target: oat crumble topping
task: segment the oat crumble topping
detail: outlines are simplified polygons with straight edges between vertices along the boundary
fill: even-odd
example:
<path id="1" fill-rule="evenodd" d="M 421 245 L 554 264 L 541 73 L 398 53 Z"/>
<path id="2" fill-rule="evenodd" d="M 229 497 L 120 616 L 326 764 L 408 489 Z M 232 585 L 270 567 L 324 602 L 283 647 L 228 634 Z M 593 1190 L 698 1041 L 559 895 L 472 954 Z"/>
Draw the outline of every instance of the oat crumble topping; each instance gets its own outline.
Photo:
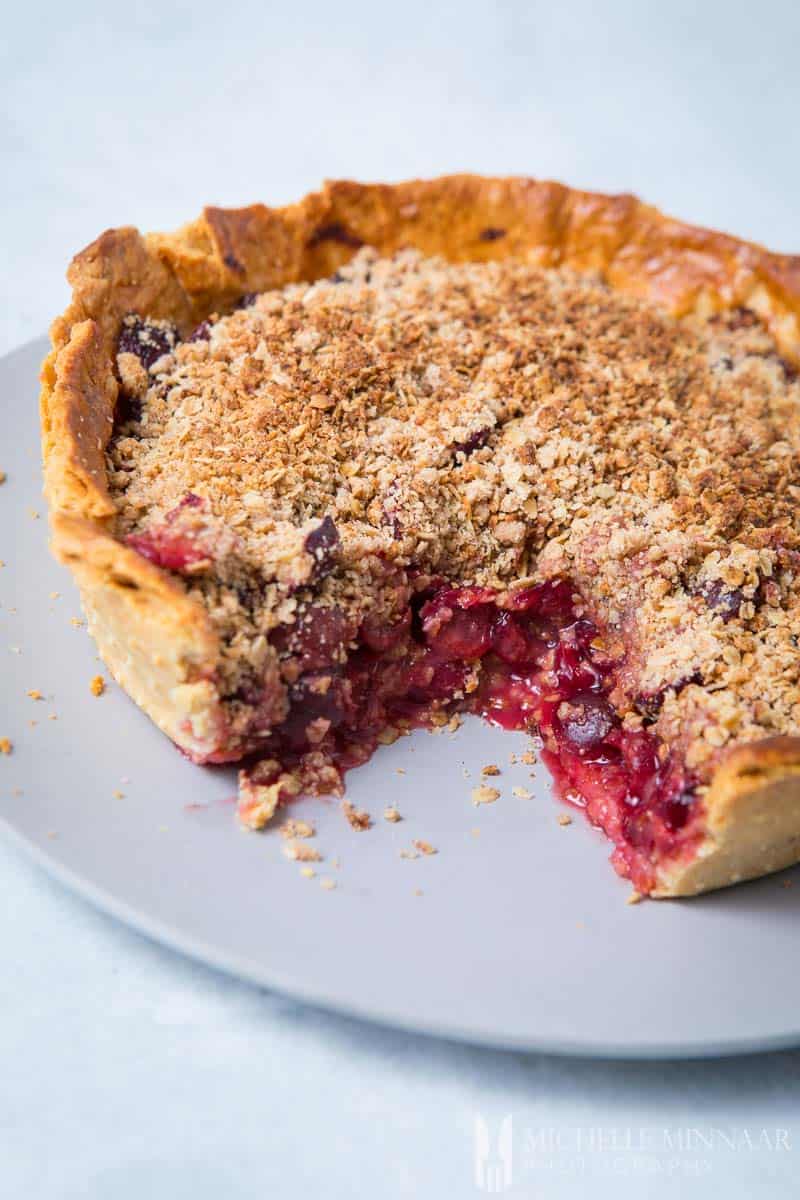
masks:
<path id="1" fill-rule="evenodd" d="M 289 818 L 280 827 L 281 836 L 286 839 L 303 838 L 310 838 L 314 836 L 316 831 L 313 824 L 303 820 Z"/>
<path id="2" fill-rule="evenodd" d="M 323 855 L 315 848 L 296 841 L 289 841 L 283 848 L 283 852 L 286 857 L 293 861 L 306 863 L 313 862 L 319 862 L 323 860 Z"/>
<path id="3" fill-rule="evenodd" d="M 413 845 L 422 855 L 431 856 L 438 853 L 437 849 L 428 842 L 424 840 L 417 839 L 413 841 Z"/>
<path id="4" fill-rule="evenodd" d="M 365 831 L 372 827 L 372 819 L 369 813 L 364 810 L 359 810 L 349 801 L 342 802 L 342 810 L 346 818 L 352 829 L 356 831 Z"/>
<path id="5" fill-rule="evenodd" d="M 145 370 L 134 354 L 120 353 L 119 372 L 132 404 L 109 447 L 108 463 L 120 537 L 138 536 L 171 518 L 185 524 L 202 550 L 182 575 L 189 592 L 205 605 L 223 641 L 222 686 L 243 726 L 252 715 L 241 689 L 252 671 L 281 673 L 269 634 L 300 616 L 306 597 L 344 612 L 352 636 L 365 615 L 388 618 L 407 602 L 406 568 L 493 589 L 563 574 L 574 580 L 613 652 L 623 635 L 627 654 L 613 701 L 633 729 L 649 706 L 659 738 L 684 747 L 687 764 L 705 778 L 726 743 L 797 731 L 800 725 L 798 537 L 800 386 L 756 317 L 745 310 L 710 319 L 673 319 L 654 305 L 615 293 L 596 280 L 511 260 L 454 265 L 407 250 L 385 260 L 366 248 L 333 278 L 266 293 L 228 316 L 208 319 L 204 336 L 174 344 L 165 334 L 152 343 L 161 355 Z M 199 503 L 181 509 L 188 494 Z"/>
<path id="6" fill-rule="evenodd" d="M 483 804 L 494 803 L 500 796 L 500 791 L 496 788 L 483 785 L 473 789 L 471 795 L 472 801 L 475 806 L 479 806 Z"/>

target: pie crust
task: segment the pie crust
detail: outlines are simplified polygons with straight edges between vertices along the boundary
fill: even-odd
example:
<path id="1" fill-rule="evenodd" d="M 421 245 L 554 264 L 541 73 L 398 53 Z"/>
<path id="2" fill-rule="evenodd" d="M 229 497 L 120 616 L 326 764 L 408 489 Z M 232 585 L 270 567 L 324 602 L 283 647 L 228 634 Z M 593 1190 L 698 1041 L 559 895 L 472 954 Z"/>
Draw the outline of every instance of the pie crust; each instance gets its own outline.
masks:
<path id="1" fill-rule="evenodd" d="M 517 256 L 539 265 L 599 274 L 613 290 L 652 301 L 674 314 L 704 317 L 745 308 L 758 315 L 786 362 L 800 363 L 800 260 L 670 219 L 631 196 L 601 196 L 533 180 L 458 176 L 388 186 L 336 182 L 286 208 L 205 209 L 202 217 L 173 234 L 140 235 L 133 227 L 107 231 L 73 260 L 67 275 L 74 291 L 69 308 L 51 326 L 52 349 L 42 369 L 41 418 L 46 493 L 51 511 L 54 553 L 73 570 L 99 651 L 120 684 L 166 733 L 191 756 L 202 761 L 217 742 L 225 715 L 215 680 L 220 656 L 219 638 L 205 610 L 172 576 L 113 535 L 114 506 L 105 462 L 119 387 L 115 371 L 117 339 L 125 316 L 133 311 L 174 323 L 183 337 L 213 312 L 229 312 L 241 295 L 329 276 L 365 244 L 386 255 L 407 246 L 454 261 L 484 261 Z M 705 818 L 702 839 L 693 857 L 660 863 L 653 896 L 691 895 L 768 873 L 800 861 L 800 736 L 778 736 L 737 744 L 721 756 L 703 798 Z"/>

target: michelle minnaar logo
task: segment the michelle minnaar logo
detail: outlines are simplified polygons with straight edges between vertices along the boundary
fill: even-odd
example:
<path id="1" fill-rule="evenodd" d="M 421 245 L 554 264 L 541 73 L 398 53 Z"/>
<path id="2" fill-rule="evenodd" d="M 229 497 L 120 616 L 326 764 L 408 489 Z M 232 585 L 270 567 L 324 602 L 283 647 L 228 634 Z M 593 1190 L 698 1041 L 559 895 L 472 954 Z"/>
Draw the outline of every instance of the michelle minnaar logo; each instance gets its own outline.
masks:
<path id="1" fill-rule="evenodd" d="M 474 1182 L 478 1189 L 494 1194 L 503 1192 L 511 1186 L 513 1174 L 513 1139 L 512 1118 L 510 1114 L 503 1117 L 495 1128 L 491 1128 L 489 1123 L 479 1113 L 474 1116 Z"/>

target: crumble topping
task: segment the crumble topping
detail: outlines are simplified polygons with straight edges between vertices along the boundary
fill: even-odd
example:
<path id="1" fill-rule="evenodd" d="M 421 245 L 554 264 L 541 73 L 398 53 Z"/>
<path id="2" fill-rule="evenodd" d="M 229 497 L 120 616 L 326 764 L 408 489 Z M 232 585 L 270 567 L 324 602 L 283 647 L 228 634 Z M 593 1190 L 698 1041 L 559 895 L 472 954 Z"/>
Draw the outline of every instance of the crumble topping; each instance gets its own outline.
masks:
<path id="1" fill-rule="evenodd" d="M 316 832 L 314 825 L 307 821 L 289 818 L 280 825 L 280 833 L 283 838 L 288 839 L 302 838 L 302 839 L 314 837 Z"/>
<path id="2" fill-rule="evenodd" d="M 372 819 L 370 815 L 367 811 L 358 809 L 349 801 L 343 801 L 342 806 L 342 810 L 351 828 L 356 831 L 365 831 L 372 827 Z"/>
<path id="3" fill-rule="evenodd" d="M 305 863 L 322 861 L 323 857 L 319 850 L 313 847 L 309 846 L 297 841 L 289 841 L 283 848 L 284 855 L 291 860 Z"/>
<path id="4" fill-rule="evenodd" d="M 415 839 L 412 843 L 415 849 L 425 856 L 431 856 L 438 853 L 437 849 L 428 842 L 420 839 Z"/>
<path id="5" fill-rule="evenodd" d="M 294 686 L 285 646 L 302 644 L 309 597 L 330 615 L 323 636 L 343 660 L 364 622 L 385 626 L 409 603 L 409 572 L 503 590 L 520 582 L 565 575 L 574 580 L 603 633 L 609 655 L 624 656 L 613 701 L 632 729 L 645 718 L 703 776 L 730 739 L 751 740 L 800 728 L 798 633 L 799 384 L 754 314 L 744 310 L 708 319 L 674 319 L 651 304 L 617 294 L 596 280 L 515 261 L 454 265 L 407 250 L 388 260 L 365 248 L 332 278 L 251 297 L 230 316 L 210 318 L 185 342 L 166 325 L 128 319 L 118 364 L 126 405 L 107 455 L 119 534 L 146 554 L 152 536 L 167 527 L 170 555 L 154 560 L 179 574 L 191 594 L 205 605 L 222 639 L 221 683 L 236 727 L 252 726 L 254 705 L 246 688 L 254 676 Z M 280 699 L 261 718 L 265 729 L 286 715 Z M 483 804 L 495 788 L 476 788 Z"/>
<path id="6" fill-rule="evenodd" d="M 500 791 L 496 788 L 483 785 L 473 789 L 471 793 L 472 802 L 475 806 L 479 806 L 483 804 L 494 803 L 501 795 Z"/>

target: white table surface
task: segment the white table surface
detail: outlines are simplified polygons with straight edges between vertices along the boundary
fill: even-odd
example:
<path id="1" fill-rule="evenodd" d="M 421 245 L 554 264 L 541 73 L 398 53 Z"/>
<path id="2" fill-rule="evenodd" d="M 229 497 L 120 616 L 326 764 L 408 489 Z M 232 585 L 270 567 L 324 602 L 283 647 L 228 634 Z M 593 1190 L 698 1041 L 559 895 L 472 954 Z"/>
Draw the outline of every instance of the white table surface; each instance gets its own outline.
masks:
<path id="1" fill-rule="evenodd" d="M 62 274 L 70 254 L 112 223 L 167 230 L 195 214 L 203 203 L 286 202 L 331 176 L 390 179 L 461 169 L 552 177 L 601 190 L 634 190 L 671 212 L 792 250 L 800 250 L 798 129 L 800 9 L 788 3 L 637 3 L 373 4 L 164 3 L 158 4 L 17 4 L 4 14 L 0 54 L 0 264 L 5 300 L 0 313 L 0 354 L 39 334 L 68 297 Z M 463 1197 L 480 1194 L 474 1182 L 474 1118 L 486 1120 L 493 1140 L 501 1117 L 513 1115 L 513 1196 L 794 1197 L 800 1164 L 800 1052 L 696 1063 L 625 1064 L 494 1053 L 381 1030 L 323 1014 L 235 982 L 156 947 L 67 893 L 5 844 L 0 844 L 0 1196 L 238 1200 L 275 1193 L 283 1197 Z"/>

